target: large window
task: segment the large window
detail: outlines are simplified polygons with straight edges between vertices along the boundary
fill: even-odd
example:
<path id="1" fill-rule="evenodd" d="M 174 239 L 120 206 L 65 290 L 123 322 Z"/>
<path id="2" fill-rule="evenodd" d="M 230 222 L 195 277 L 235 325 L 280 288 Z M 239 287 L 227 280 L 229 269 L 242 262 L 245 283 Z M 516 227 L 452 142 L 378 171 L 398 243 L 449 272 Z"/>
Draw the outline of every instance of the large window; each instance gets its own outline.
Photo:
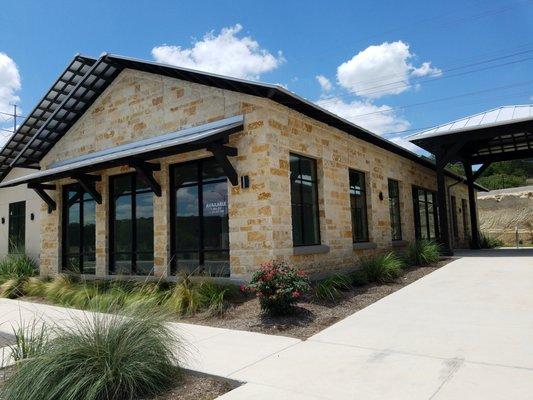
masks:
<path id="1" fill-rule="evenodd" d="M 171 216 L 173 214 L 171 230 L 172 261 L 173 273 L 182 270 L 226 277 L 230 275 L 229 258 L 228 197 L 227 178 L 221 168 L 213 158 L 175 165 L 171 169 Z"/>
<path id="2" fill-rule="evenodd" d="M 452 230 L 454 239 L 457 241 L 459 237 L 458 221 L 457 216 L 457 203 L 456 198 L 455 196 L 451 196 L 451 210 Z"/>
<path id="3" fill-rule="evenodd" d="M 293 246 L 316 245 L 320 244 L 319 212 L 318 203 L 317 178 L 316 161 L 310 158 L 294 154 L 290 154 L 290 171 L 291 195 Z"/>
<path id="4" fill-rule="evenodd" d="M 388 182 L 389 206 L 390 216 L 391 230 L 392 240 L 402 240 L 401 222 L 400 207 L 400 202 L 399 183 L 395 180 L 389 179 Z"/>
<path id="5" fill-rule="evenodd" d="M 8 245 L 8 249 L 10 253 L 24 253 L 25 249 L 25 201 L 10 203 L 9 206 L 9 215 L 8 238 L 9 242 Z"/>
<path id="6" fill-rule="evenodd" d="M 153 194 L 147 183 L 135 173 L 124 174 L 110 178 L 110 193 L 111 197 L 110 206 L 110 273 L 122 275 L 148 275 L 153 272 L 154 260 L 154 231 L 153 208 Z"/>
<path id="7" fill-rule="evenodd" d="M 415 220 L 415 234 L 417 239 L 422 239 L 433 240 L 438 239 L 439 235 L 438 224 L 438 210 L 436 193 L 419 187 L 413 187 L 413 197 Z"/>
<path id="8" fill-rule="evenodd" d="M 62 267 L 65 272 L 84 274 L 95 274 L 95 217 L 96 203 L 88 193 L 85 193 L 79 185 L 70 185 L 63 188 L 63 254 Z"/>
<path id="9" fill-rule="evenodd" d="M 363 172 L 355 171 L 350 171 L 349 176 L 351 210 L 353 242 L 366 242 L 369 240 L 368 229 L 367 210 L 366 189 L 365 175 Z"/>

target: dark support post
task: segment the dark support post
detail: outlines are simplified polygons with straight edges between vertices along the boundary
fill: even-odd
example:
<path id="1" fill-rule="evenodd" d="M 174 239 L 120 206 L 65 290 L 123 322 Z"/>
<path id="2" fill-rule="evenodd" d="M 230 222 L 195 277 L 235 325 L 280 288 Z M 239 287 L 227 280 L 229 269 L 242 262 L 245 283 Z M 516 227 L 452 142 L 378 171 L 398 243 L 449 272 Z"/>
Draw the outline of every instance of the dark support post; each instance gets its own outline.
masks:
<path id="1" fill-rule="evenodd" d="M 442 154 L 436 154 L 436 169 L 438 193 L 437 195 L 439 211 L 439 223 L 440 241 L 442 246 L 441 253 L 445 255 L 453 255 L 453 251 L 451 247 L 450 234 L 448 224 L 447 195 L 444 169 L 447 163 L 443 158 Z"/>
<path id="2" fill-rule="evenodd" d="M 230 147 L 225 146 L 220 143 L 213 143 L 208 145 L 207 150 L 211 152 L 216 160 L 221 166 L 223 168 L 224 172 L 233 186 L 238 185 L 238 175 L 230 161 L 229 162 L 228 156 L 237 156 L 237 149 Z"/>
<path id="3" fill-rule="evenodd" d="M 48 212 L 49 214 L 57 208 L 56 202 L 44 191 L 47 190 L 54 190 L 56 189 L 55 185 L 51 185 L 39 184 L 35 183 L 37 184 L 28 184 L 28 189 L 33 189 L 40 198 L 47 204 L 48 208 Z"/>
<path id="4" fill-rule="evenodd" d="M 158 197 L 162 197 L 162 190 L 160 185 L 154 177 L 153 172 L 160 169 L 160 165 L 151 163 L 137 161 L 130 164 L 130 167 L 134 168 L 141 177 L 150 187 L 154 194 Z"/>
<path id="5" fill-rule="evenodd" d="M 85 192 L 89 193 L 95 202 L 102 205 L 102 198 L 100 193 L 96 190 L 95 181 L 102 179 L 98 176 L 88 175 L 76 175 L 74 177 Z"/>
<path id="6" fill-rule="evenodd" d="M 471 243 L 471 249 L 480 249 L 479 234 L 477 216 L 477 211 L 476 198 L 474 186 L 475 179 L 472 170 L 472 166 L 469 164 L 464 164 L 465 174 L 467 179 L 467 183 L 469 200 L 469 210 L 471 226 L 471 234 L 472 238 Z M 481 175 L 476 173 L 477 176 Z"/>

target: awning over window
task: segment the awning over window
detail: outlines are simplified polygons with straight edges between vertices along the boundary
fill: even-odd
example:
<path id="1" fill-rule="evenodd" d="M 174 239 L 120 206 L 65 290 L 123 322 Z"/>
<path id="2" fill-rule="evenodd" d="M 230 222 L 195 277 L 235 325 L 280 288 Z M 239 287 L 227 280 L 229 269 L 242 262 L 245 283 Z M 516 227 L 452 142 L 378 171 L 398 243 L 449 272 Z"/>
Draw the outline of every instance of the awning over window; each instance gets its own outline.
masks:
<path id="1" fill-rule="evenodd" d="M 96 152 L 56 163 L 46 170 L 33 173 L 0 184 L 0 188 L 28 184 L 33 185 L 65 178 L 78 176 L 95 172 L 104 169 L 124 165 L 128 165 L 141 163 L 158 158 L 180 153 L 206 148 L 214 154 L 215 158 L 227 167 L 231 167 L 226 157 L 236 155 L 235 149 L 231 149 L 224 146 L 230 134 L 242 131 L 244 119 L 243 115 L 239 115 L 210 123 L 151 138 L 130 143 L 102 151 Z M 228 176 L 234 185 L 237 178 L 235 172 L 228 171 L 233 176 Z"/>

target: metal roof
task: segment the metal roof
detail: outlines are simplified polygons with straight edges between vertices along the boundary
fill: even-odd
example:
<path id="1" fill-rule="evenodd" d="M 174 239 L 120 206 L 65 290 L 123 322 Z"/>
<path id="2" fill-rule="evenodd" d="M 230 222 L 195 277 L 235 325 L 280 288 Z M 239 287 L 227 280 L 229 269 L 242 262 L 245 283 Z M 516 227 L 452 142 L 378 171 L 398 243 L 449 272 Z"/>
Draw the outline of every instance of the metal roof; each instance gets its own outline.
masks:
<path id="1" fill-rule="evenodd" d="M 0 182 L 8 174 L 12 167 L 11 164 L 17 155 L 43 125 L 54 111 L 60 106 L 67 96 L 83 77 L 96 60 L 85 56 L 76 55 L 73 59 L 52 85 L 12 136 L 8 140 L 4 146 L 0 151 Z M 49 140 L 54 140 L 55 136 L 50 134 Z"/>
<path id="2" fill-rule="evenodd" d="M 507 124 L 511 122 L 525 121 L 533 119 L 533 104 L 527 104 L 525 105 L 516 105 L 504 106 L 485 111 L 480 113 L 469 116 L 425 130 L 410 136 L 408 140 L 413 141 L 418 139 L 446 135 L 479 128 L 485 128 L 498 126 Z"/>
<path id="3" fill-rule="evenodd" d="M 108 168 L 115 165 L 121 165 L 129 160 L 136 161 L 146 161 L 163 155 L 174 154 L 180 151 L 184 146 L 203 145 L 243 129 L 244 117 L 241 115 L 236 116 L 189 128 L 148 139 L 138 141 L 62 161 L 53 165 L 48 169 L 23 176 L 0 184 L 0 188 L 15 186 L 26 183 L 41 183 L 72 176 L 76 174 L 93 172 L 103 168 Z"/>
<path id="4" fill-rule="evenodd" d="M 127 68 L 171 77 L 191 82 L 270 99 L 316 120 L 338 129 L 367 142 L 411 160 L 430 169 L 435 169 L 434 163 L 398 145 L 354 124 L 279 86 L 223 76 L 164 64 L 104 53 L 97 59 L 83 58 L 87 64 L 85 75 L 79 77 L 62 93 L 62 97 L 48 107 L 39 125 L 33 130 L 33 134 L 18 145 L 16 151 L 8 158 L 0 159 L 0 164 L 7 164 L 7 173 L 11 167 L 38 167 L 40 160 L 83 114 L 118 75 Z M 447 175 L 457 179 L 465 179 L 448 170 Z M 26 120 L 16 133 L 28 125 Z M 0 174 L 0 182 L 6 176 Z"/>

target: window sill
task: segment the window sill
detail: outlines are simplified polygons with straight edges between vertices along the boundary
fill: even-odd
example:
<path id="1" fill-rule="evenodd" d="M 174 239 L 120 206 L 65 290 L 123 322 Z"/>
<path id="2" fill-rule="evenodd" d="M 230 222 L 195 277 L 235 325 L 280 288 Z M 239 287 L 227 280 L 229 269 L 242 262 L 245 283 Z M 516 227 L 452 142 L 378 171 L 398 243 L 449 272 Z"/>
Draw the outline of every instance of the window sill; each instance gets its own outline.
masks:
<path id="1" fill-rule="evenodd" d="M 301 246 L 293 247 L 293 255 L 304 255 L 317 254 L 328 253 L 330 250 L 329 246 L 325 245 L 313 245 L 309 246 Z"/>
<path id="2" fill-rule="evenodd" d="M 391 242 L 391 246 L 394 248 L 398 248 L 407 246 L 409 243 L 408 241 L 404 240 L 394 240 Z"/>
<path id="3" fill-rule="evenodd" d="M 353 244 L 353 249 L 356 250 L 377 249 L 377 244 L 372 242 L 356 242 L 354 243 Z"/>

